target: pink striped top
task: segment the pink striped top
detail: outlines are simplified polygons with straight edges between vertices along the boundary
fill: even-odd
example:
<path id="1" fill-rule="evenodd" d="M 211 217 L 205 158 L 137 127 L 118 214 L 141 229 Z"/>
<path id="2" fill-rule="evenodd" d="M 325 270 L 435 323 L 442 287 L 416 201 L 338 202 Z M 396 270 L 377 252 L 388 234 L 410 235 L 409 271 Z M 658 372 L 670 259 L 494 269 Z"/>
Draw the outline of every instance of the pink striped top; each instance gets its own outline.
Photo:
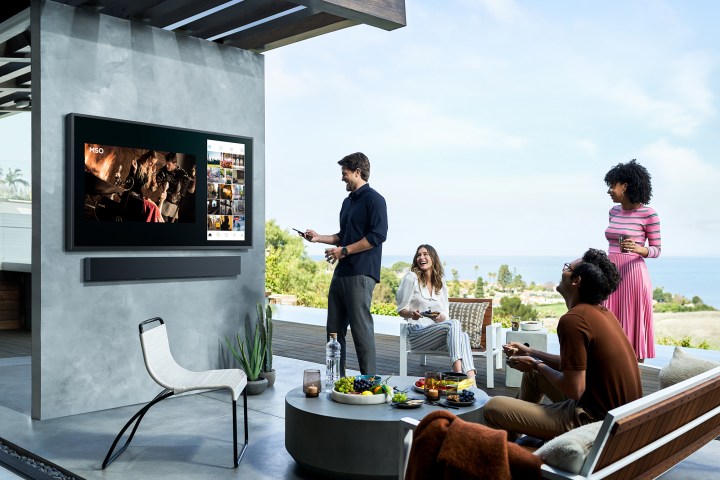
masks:
<path id="1" fill-rule="evenodd" d="M 646 206 L 642 206 L 636 209 L 627 211 L 622 209 L 621 205 L 614 205 L 609 212 L 609 225 L 605 232 L 605 236 L 609 243 L 609 253 L 622 253 L 619 246 L 618 235 L 629 235 L 633 241 L 644 246 L 647 238 L 648 258 L 657 258 L 660 254 L 661 248 L 660 220 L 657 213 L 653 208 Z"/>

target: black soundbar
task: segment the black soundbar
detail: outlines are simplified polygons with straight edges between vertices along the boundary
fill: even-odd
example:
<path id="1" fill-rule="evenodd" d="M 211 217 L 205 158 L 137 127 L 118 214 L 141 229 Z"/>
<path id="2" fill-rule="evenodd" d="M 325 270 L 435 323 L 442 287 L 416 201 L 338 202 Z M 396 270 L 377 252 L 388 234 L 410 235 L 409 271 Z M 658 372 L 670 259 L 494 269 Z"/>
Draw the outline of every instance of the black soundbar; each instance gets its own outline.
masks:
<path id="1" fill-rule="evenodd" d="M 241 270 L 240 256 L 229 256 L 169 257 L 89 257 L 83 259 L 84 282 L 102 282 L 136 280 L 223 277 L 239 275 Z"/>

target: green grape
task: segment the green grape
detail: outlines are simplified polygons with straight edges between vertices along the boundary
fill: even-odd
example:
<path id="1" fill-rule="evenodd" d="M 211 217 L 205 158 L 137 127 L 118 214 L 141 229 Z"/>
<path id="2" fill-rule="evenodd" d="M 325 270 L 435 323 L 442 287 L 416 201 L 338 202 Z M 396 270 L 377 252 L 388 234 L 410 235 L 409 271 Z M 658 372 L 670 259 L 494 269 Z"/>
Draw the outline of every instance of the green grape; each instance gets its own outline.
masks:
<path id="1" fill-rule="evenodd" d="M 334 386 L 335 390 L 341 393 L 347 393 L 351 392 L 353 387 L 354 377 L 343 377 L 335 382 Z"/>
<path id="2" fill-rule="evenodd" d="M 392 401 L 395 403 L 401 403 L 406 401 L 407 399 L 407 394 L 403 392 L 399 392 L 393 395 Z"/>

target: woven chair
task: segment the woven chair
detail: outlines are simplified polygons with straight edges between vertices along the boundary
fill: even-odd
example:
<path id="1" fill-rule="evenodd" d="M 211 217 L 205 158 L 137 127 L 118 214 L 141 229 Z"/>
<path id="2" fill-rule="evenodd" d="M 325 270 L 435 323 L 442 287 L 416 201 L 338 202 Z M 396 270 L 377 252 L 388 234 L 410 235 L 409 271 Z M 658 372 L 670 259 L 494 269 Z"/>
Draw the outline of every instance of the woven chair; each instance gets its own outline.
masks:
<path id="1" fill-rule="evenodd" d="M 188 371 L 177 364 L 170 351 L 166 327 L 162 318 L 156 317 L 139 324 L 140 339 L 146 368 L 149 374 L 164 390 L 134 415 L 125 425 L 116 437 L 103 462 L 102 466 L 103 470 L 118 457 L 130 444 L 144 416 L 153 405 L 176 394 L 198 390 L 228 389 L 232 395 L 233 440 L 233 464 L 237 468 L 248 444 L 248 423 L 247 400 L 247 378 L 243 370 L 235 369 L 212 370 L 200 372 Z M 236 402 L 242 392 L 243 398 L 244 428 L 245 441 L 238 454 L 237 423 Z M 134 426 L 127 441 L 117 452 L 113 453 L 119 441 L 127 430 L 134 422 Z M 146 330 L 146 326 L 156 321 L 160 324 L 154 328 Z"/>

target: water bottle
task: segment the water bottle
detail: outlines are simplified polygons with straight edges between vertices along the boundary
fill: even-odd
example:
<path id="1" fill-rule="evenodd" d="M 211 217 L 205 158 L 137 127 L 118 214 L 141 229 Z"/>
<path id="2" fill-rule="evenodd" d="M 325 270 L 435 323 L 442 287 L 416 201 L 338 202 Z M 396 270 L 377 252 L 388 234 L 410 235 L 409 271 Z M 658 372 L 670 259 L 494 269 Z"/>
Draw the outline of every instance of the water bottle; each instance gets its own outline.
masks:
<path id="1" fill-rule="evenodd" d="M 329 392 L 334 388 L 334 384 L 340 377 L 340 368 L 341 346 L 337 340 L 337 333 L 330 333 L 330 339 L 326 346 L 326 386 Z"/>

